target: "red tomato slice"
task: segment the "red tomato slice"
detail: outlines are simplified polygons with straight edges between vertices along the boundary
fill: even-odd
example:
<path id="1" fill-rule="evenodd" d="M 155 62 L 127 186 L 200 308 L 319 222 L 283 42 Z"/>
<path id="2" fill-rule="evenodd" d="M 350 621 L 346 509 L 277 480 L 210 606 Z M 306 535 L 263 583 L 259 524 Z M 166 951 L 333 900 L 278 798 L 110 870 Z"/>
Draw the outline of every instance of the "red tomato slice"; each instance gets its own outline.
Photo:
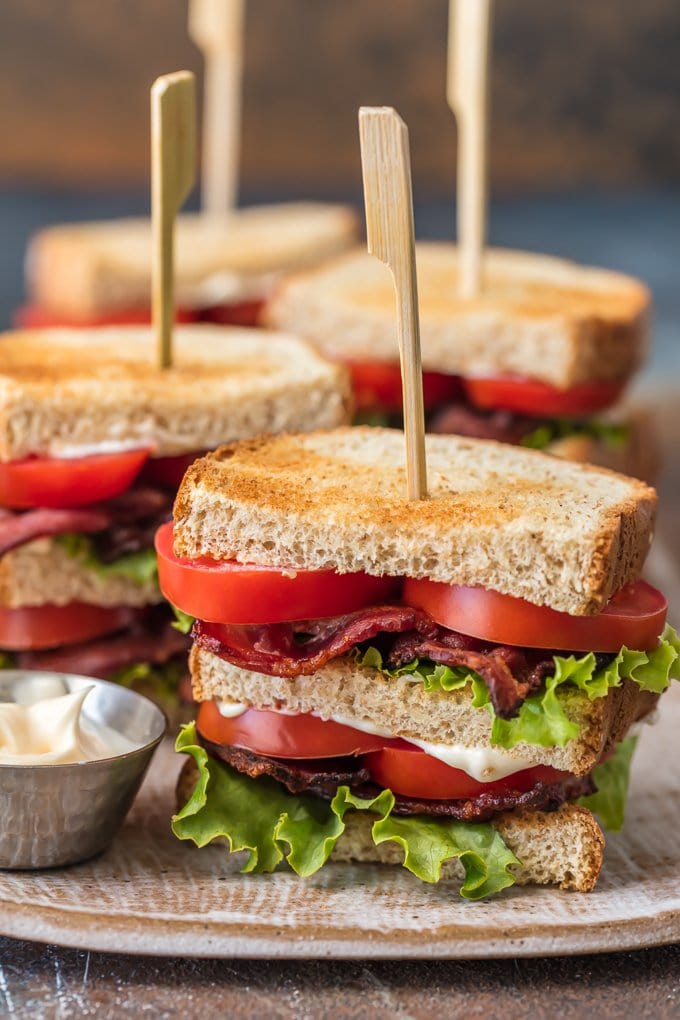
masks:
<path id="1" fill-rule="evenodd" d="M 49 649 L 82 642 L 114 632 L 130 625 L 133 613 L 129 608 L 108 608 L 77 602 L 62 606 L 50 605 L 25 607 L 13 609 L 0 608 L 0 647 L 6 650 L 15 651 Z"/>
<path id="2" fill-rule="evenodd" d="M 108 312 L 97 315 L 73 316 L 52 312 L 35 305 L 24 305 L 15 311 L 13 317 L 14 325 L 18 328 L 30 329 L 51 328 L 84 328 L 121 325 L 144 325 L 151 323 L 151 313 L 149 308 L 131 308 Z M 178 308 L 174 319 L 181 324 L 197 321 L 199 313 L 195 310 Z"/>
<path id="3" fill-rule="evenodd" d="M 211 743 L 241 747 L 266 756 L 297 759 L 319 759 L 357 755 L 381 749 L 388 741 L 383 737 L 363 733 L 351 727 L 331 721 L 325 721 L 309 714 L 290 715 L 266 710 L 247 709 L 242 715 L 232 718 L 223 718 L 214 702 L 202 702 L 197 717 L 197 726 L 201 735 Z"/>
<path id="4" fill-rule="evenodd" d="M 577 384 L 567 389 L 561 389 L 537 380 L 509 376 L 494 378 L 467 378 L 462 381 L 468 399 L 479 408 L 505 410 L 534 417 L 577 417 L 594 413 L 606 409 L 616 402 L 625 388 L 627 380 L 601 381 Z"/>
<path id="5" fill-rule="evenodd" d="M 392 600 L 398 595 L 400 580 L 390 577 L 375 577 L 362 573 L 339 574 L 331 570 L 290 570 L 204 558 L 193 560 L 179 558 L 174 555 L 172 544 L 172 522 L 162 526 L 156 533 L 155 545 L 158 557 L 160 587 L 165 597 L 184 612 L 207 622 L 240 625 L 277 623 L 339 615 L 370 605 Z"/>
<path id="6" fill-rule="evenodd" d="M 195 460 L 205 455 L 206 451 L 197 451 L 190 453 L 164 457 L 150 457 L 146 462 L 140 474 L 140 482 L 170 490 L 174 492 L 178 489 L 187 470 Z"/>
<path id="7" fill-rule="evenodd" d="M 67 508 L 80 506 L 109 499 L 127 490 L 141 470 L 149 455 L 147 448 L 117 453 L 96 455 L 67 459 L 33 457 L 23 460 L 0 463 L 0 505 L 14 509 L 23 509 L 39 507 L 54 508 Z"/>
<path id="8" fill-rule="evenodd" d="M 567 778 L 569 773 L 561 772 L 547 766 L 536 766 L 511 775 L 497 781 L 482 783 L 461 770 L 454 768 L 414 747 L 407 744 L 405 748 L 387 747 L 367 755 L 363 763 L 369 770 L 374 782 L 404 796 L 420 799 L 452 800 L 475 798 L 482 794 L 510 790 L 522 792 L 532 789 L 538 782 L 553 783 Z"/>
<path id="9" fill-rule="evenodd" d="M 261 311 L 265 304 L 264 300 L 254 300 L 228 304 L 223 304 L 209 307 L 202 310 L 200 316 L 201 320 L 218 324 L 229 325 L 235 325 L 247 327 L 253 327 L 257 325 Z"/>
<path id="10" fill-rule="evenodd" d="M 419 579 L 406 579 L 402 599 L 407 605 L 424 610 L 439 624 L 461 633 L 495 643 L 535 648 L 575 651 L 618 652 L 622 645 L 638 650 L 649 650 L 656 647 L 665 622 L 668 604 L 663 594 L 644 581 L 629 584 L 613 597 L 601 613 L 590 616 L 574 616 L 548 608 L 534 605 L 523 599 L 480 588 L 459 586 Z"/>
<path id="11" fill-rule="evenodd" d="M 378 410 L 402 412 L 402 383 L 399 363 L 368 362 L 364 363 L 348 362 L 347 366 L 350 372 L 357 410 Z M 432 372 L 423 372 L 424 405 L 427 410 L 460 397 L 462 391 L 460 377 Z"/>
<path id="12" fill-rule="evenodd" d="M 535 766 L 494 782 L 482 783 L 462 771 L 449 766 L 404 740 L 375 736 L 329 720 L 325 721 L 309 714 L 289 715 L 272 711 L 251 709 L 234 718 L 223 718 L 214 702 L 203 702 L 198 710 L 197 727 L 202 737 L 213 744 L 240 747 L 261 755 L 294 760 L 315 760 L 321 770 L 324 760 L 336 757 L 363 756 L 362 764 L 368 768 L 374 783 L 408 797 L 446 800 L 474 798 L 483 793 L 504 790 L 523 792 L 530 789 L 539 782 L 554 783 L 566 778 L 570 775 L 547 766 Z"/>

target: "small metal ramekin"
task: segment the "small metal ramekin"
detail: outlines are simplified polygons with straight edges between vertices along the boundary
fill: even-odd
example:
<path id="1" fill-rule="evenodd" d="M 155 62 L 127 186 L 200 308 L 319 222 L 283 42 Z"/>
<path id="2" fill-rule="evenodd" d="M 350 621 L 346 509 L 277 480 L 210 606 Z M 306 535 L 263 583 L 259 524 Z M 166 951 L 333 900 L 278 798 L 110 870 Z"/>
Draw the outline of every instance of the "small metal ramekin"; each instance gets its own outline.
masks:
<path id="1" fill-rule="evenodd" d="M 111 842 L 131 806 L 156 749 L 166 729 L 166 719 L 162 711 L 148 699 L 128 689 L 107 681 L 69 674 L 43 673 L 27 670 L 1 670 L 0 675 L 0 701 L 14 701 L 13 693 L 21 683 L 37 676 L 60 680 L 70 693 L 88 686 L 95 688 L 86 696 L 82 714 L 93 723 L 105 725 L 123 735 L 134 745 L 132 750 L 103 759 L 81 763 L 32 766 L 0 765 L 0 869 L 34 869 L 68 865 L 83 861 L 104 850 Z"/>

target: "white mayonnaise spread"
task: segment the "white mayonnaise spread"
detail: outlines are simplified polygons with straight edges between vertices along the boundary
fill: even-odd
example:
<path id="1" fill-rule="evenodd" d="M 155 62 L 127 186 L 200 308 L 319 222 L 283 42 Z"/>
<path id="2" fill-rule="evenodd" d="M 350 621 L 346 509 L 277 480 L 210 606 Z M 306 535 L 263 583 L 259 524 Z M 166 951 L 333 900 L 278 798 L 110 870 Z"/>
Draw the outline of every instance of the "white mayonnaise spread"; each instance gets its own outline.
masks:
<path id="1" fill-rule="evenodd" d="M 93 687 L 85 687 L 73 693 L 65 693 L 66 689 L 59 679 L 36 676 L 16 690 L 19 695 L 16 701 L 0 703 L 0 765 L 18 765 L 29 766 L 79 763 L 107 758 L 133 750 L 137 746 L 121 734 L 107 726 L 95 723 L 82 713 L 83 702 Z"/>
<path id="2" fill-rule="evenodd" d="M 493 782 L 515 773 L 536 766 L 534 760 L 512 757 L 502 751 L 492 747 L 471 748 L 456 744 L 431 743 L 408 736 L 403 738 L 431 756 L 454 768 L 459 769 L 480 782 Z M 392 738 L 398 736 L 371 722 L 332 714 L 329 720 L 370 734 Z M 236 718 L 245 712 L 250 706 L 243 703 L 220 701 L 217 705 L 221 715 L 226 718 Z M 287 715 L 296 713 L 272 709 L 266 709 Z M 321 718 L 316 712 L 311 714 Z"/>
<path id="3" fill-rule="evenodd" d="M 107 454 L 114 454 L 138 450 L 148 444 L 138 437 L 125 440 L 108 439 L 93 443 L 72 444 L 54 440 L 50 442 L 47 452 L 49 456 L 58 459 L 70 459 Z"/>

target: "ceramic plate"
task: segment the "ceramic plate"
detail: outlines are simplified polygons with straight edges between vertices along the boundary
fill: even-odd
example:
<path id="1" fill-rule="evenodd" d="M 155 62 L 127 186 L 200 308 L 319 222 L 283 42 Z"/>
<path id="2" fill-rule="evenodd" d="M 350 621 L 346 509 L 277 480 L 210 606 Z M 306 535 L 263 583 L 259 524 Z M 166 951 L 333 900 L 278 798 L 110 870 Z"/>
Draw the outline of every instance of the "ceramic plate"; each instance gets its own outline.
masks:
<path id="1" fill-rule="evenodd" d="M 239 860 L 218 847 L 198 850 L 173 838 L 169 830 L 175 777 L 181 761 L 168 744 L 162 747 L 130 816 L 112 848 L 101 857 L 70 869 L 29 873 L 0 872 L 0 935 L 97 950 L 194 957 L 374 957 L 459 958 L 546 955 L 630 949 L 680 941 L 680 770 L 675 766 L 680 728 L 680 686 L 663 697 L 663 710 L 657 725 L 645 727 L 636 760 L 625 832 L 608 837 L 604 872 L 592 894 L 563 893 L 550 889 L 510 889 L 493 900 L 475 904 L 462 901 L 452 885 L 425 886 L 400 868 L 330 864 L 312 879 L 301 880 L 291 873 L 252 877 L 238 874 Z"/>

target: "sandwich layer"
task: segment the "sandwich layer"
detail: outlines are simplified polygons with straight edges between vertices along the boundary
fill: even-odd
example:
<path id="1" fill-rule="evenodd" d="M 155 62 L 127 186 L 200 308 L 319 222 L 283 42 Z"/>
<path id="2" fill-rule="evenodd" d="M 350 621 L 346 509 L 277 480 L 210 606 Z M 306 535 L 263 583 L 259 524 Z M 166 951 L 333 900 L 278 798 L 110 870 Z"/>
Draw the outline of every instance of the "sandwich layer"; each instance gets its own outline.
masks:
<path id="1" fill-rule="evenodd" d="M 186 473 L 175 504 L 174 550 L 179 557 L 229 559 L 272 566 L 411 577 L 488 588 L 575 615 L 597 613 L 624 584 L 637 579 L 650 544 L 656 504 L 656 493 L 645 484 L 599 469 L 570 463 L 538 452 L 491 442 L 448 436 L 427 436 L 428 500 L 407 501 L 403 433 L 388 429 L 346 428 L 325 433 L 267 438 L 225 447 L 196 462 Z"/>
<path id="2" fill-rule="evenodd" d="M 511 868 L 518 885 L 556 885 L 565 890 L 588 892 L 594 888 L 601 869 L 605 842 L 601 829 L 590 811 L 573 803 L 562 805 L 556 812 L 526 811 L 508 812 L 492 822 L 508 847 L 522 863 Z M 347 827 L 331 856 L 330 861 L 402 865 L 404 852 L 396 843 L 389 841 L 376 846 L 371 838 L 372 818 L 361 812 L 352 812 L 346 816 Z M 461 863 L 455 859 L 444 863 L 442 876 L 460 881 L 464 873 Z"/>
<path id="3" fill-rule="evenodd" d="M 341 252 L 353 243 L 358 232 L 356 214 L 349 207 L 310 203 L 291 203 L 242 209 L 225 218 L 185 215 L 178 217 L 176 232 L 176 301 L 187 308 L 268 297 L 279 273 L 304 267 Z M 149 219 L 124 219 L 118 220 L 54 226 L 39 232 L 32 240 L 27 257 L 27 280 L 32 302 L 57 314 L 86 317 L 151 304 L 151 227 Z"/>
<path id="4" fill-rule="evenodd" d="M 288 430 L 332 427 L 349 420 L 349 384 L 343 369 L 326 361 L 305 344 L 282 334 L 213 326 L 176 327 L 173 342 L 173 367 L 163 370 L 157 366 L 156 345 L 151 329 L 128 327 L 73 331 L 63 330 L 17 331 L 0 336 L 0 460 L 16 460 L 32 455 L 66 457 L 148 446 L 157 457 L 207 449 L 225 441 Z"/>
<path id="5" fill-rule="evenodd" d="M 266 675 L 236 667 L 213 653 L 194 645 L 189 658 L 194 700 L 239 703 L 258 709 L 273 709 L 298 714 L 314 714 L 323 719 L 333 718 L 350 726 L 372 728 L 376 732 L 443 745 L 456 745 L 463 748 L 488 750 L 490 743 L 492 721 L 487 711 L 473 707 L 470 688 L 449 691 L 425 691 L 423 684 L 401 678 L 389 678 L 376 669 L 359 665 L 351 655 L 333 660 L 314 674 L 289 678 Z M 560 689 L 557 694 L 568 718 L 579 726 L 580 735 L 562 747 L 542 747 L 521 743 L 501 753 L 518 763 L 519 768 L 542 764 L 580 776 L 589 773 L 603 756 L 625 736 L 633 722 L 645 716 L 654 706 L 658 697 L 642 691 L 634 682 L 625 681 L 606 696 L 593 701 L 575 688 Z"/>
<path id="6" fill-rule="evenodd" d="M 422 361 L 424 370 L 465 376 L 514 375 L 533 378 L 564 389 L 581 382 L 629 378 L 642 363 L 648 344 L 649 291 L 640 281 L 619 273 L 579 265 L 562 259 L 516 251 L 491 249 L 485 253 L 483 293 L 471 300 L 457 297 L 458 257 L 456 246 L 439 243 L 422 243 L 417 246 Z M 393 281 L 388 271 L 378 260 L 357 249 L 328 265 L 290 278 L 281 285 L 264 316 L 268 323 L 307 338 L 334 357 L 357 362 L 395 362 L 398 357 Z"/>
<path id="7" fill-rule="evenodd" d="M 508 812 L 491 823 L 499 832 L 508 847 L 522 863 L 512 868 L 518 885 L 541 884 L 557 884 L 563 889 L 589 891 L 594 887 L 601 868 L 604 845 L 603 833 L 589 810 L 573 804 L 567 804 L 550 813 L 536 811 Z M 346 827 L 329 860 L 337 862 L 361 862 L 399 865 L 403 863 L 403 850 L 392 841 L 376 846 L 371 838 L 371 828 L 374 818 L 362 812 L 349 811 L 345 817 Z M 180 810 L 189 799 L 196 784 L 197 771 L 194 759 L 189 759 L 182 768 L 177 785 L 177 803 Z M 459 880 L 463 878 L 463 868 L 456 859 L 444 863 L 443 877 Z M 226 845 L 226 840 L 215 840 Z"/>
<path id="8" fill-rule="evenodd" d="M 107 607 L 140 607 L 161 602 L 162 596 L 155 579 L 140 583 L 128 577 L 108 573 L 102 574 L 85 566 L 54 539 L 44 538 L 27 544 L 2 556 L 0 560 L 0 607 L 13 609 L 27 606 L 66 605 L 72 602 L 80 602 Z"/>

